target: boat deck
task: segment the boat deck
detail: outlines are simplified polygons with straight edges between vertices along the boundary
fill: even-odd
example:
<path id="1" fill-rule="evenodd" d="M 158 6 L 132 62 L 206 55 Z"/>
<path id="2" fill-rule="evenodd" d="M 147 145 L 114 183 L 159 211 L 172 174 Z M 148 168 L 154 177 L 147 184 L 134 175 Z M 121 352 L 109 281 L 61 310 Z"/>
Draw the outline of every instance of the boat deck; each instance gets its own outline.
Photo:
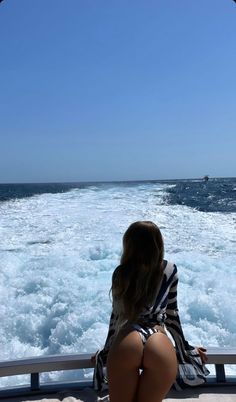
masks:
<path id="1" fill-rule="evenodd" d="M 236 402 L 236 386 L 215 386 L 207 387 L 198 387 L 194 389 L 186 390 L 178 392 L 172 392 L 163 400 L 166 402 L 179 402 L 177 401 L 186 402 Z M 108 402 L 109 400 L 108 395 L 104 394 L 98 397 L 95 392 L 90 388 L 86 388 L 83 390 L 71 392 L 68 390 L 62 391 L 55 394 L 45 395 L 30 397 L 19 397 L 9 398 L 3 399 L 7 402 L 24 402 L 28 401 L 41 402 Z"/>

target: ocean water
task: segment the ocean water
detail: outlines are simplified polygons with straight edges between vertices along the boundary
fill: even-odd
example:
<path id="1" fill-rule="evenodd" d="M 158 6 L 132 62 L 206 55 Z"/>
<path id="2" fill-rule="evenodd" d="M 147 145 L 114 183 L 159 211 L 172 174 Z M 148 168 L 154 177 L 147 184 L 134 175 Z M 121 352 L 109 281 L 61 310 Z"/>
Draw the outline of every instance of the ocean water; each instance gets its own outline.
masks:
<path id="1" fill-rule="evenodd" d="M 211 179 L 207 182 L 194 180 L 159 182 L 92 183 L 32 185 L 0 185 L 0 360 L 51 354 L 93 352 L 102 347 L 106 336 L 111 308 L 109 293 L 112 272 L 119 263 L 123 233 L 131 222 L 138 220 L 152 220 L 160 226 L 165 242 L 165 257 L 177 264 L 180 280 L 178 294 L 180 315 L 185 337 L 192 345 L 217 346 L 236 346 L 235 300 L 236 284 L 235 246 L 236 242 L 236 179 Z M 16 380 L 11 378 L 2 379 L 0 384 L 7 385 L 21 382 L 20 377 Z M 63 373 L 44 374 L 44 379 L 51 378 L 60 379 Z M 78 372 L 64 374 L 77 379 Z M 85 372 L 84 376 L 91 376 L 91 372 Z"/>

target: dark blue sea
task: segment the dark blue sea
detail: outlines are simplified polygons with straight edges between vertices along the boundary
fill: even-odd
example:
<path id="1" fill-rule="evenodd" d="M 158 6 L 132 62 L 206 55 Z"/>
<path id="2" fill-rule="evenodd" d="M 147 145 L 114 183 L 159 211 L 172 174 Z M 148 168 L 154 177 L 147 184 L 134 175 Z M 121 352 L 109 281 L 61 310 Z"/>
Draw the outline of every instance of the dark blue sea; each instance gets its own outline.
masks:
<path id="1" fill-rule="evenodd" d="M 141 183 L 159 184 L 173 184 L 173 187 L 167 188 L 165 200 L 169 205 L 185 205 L 196 209 L 200 211 L 209 212 L 236 212 L 236 178 L 214 178 L 207 181 L 199 179 L 156 181 L 128 182 L 90 183 L 69 183 L 15 184 L 0 184 L 0 201 L 7 201 L 11 199 L 15 199 L 24 198 L 46 193 L 51 193 L 51 194 L 67 192 L 73 189 L 83 189 L 88 188 L 94 185 L 99 188 L 107 188 L 115 186 L 118 188 L 124 186 L 135 186 Z"/>

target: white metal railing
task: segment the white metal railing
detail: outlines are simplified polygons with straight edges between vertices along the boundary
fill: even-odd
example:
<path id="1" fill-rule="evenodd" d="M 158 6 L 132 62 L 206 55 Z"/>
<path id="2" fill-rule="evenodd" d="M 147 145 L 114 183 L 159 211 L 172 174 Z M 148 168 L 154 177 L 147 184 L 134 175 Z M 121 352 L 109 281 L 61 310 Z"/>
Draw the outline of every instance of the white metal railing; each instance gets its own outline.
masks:
<path id="1" fill-rule="evenodd" d="M 95 366 L 91 361 L 92 354 L 84 353 L 83 354 L 59 355 L 36 357 L 25 359 L 19 359 L 11 361 L 4 361 L 0 362 L 0 377 L 3 377 L 19 375 L 30 374 L 31 378 L 31 382 L 29 391 L 40 391 L 41 387 L 40 382 L 40 373 L 55 371 L 75 370 L 88 368 L 92 368 Z M 208 360 L 207 364 L 211 364 L 215 365 L 216 373 L 215 383 L 227 383 L 227 381 L 224 364 L 236 365 L 236 348 L 213 348 L 208 348 L 207 354 Z M 5 396 L 7 389 L 0 390 L 0 398 L 3 391 Z M 236 381 L 236 375 L 234 379 Z M 21 390 L 19 386 L 18 390 Z"/>

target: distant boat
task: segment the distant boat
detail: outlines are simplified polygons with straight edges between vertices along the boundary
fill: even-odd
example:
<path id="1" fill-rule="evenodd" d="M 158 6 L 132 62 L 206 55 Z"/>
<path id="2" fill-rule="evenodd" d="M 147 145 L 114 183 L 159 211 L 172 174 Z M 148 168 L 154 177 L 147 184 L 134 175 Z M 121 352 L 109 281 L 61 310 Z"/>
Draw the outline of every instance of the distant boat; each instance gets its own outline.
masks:
<path id="1" fill-rule="evenodd" d="M 209 179 L 209 175 L 205 175 L 203 178 L 204 181 L 208 181 Z"/>

